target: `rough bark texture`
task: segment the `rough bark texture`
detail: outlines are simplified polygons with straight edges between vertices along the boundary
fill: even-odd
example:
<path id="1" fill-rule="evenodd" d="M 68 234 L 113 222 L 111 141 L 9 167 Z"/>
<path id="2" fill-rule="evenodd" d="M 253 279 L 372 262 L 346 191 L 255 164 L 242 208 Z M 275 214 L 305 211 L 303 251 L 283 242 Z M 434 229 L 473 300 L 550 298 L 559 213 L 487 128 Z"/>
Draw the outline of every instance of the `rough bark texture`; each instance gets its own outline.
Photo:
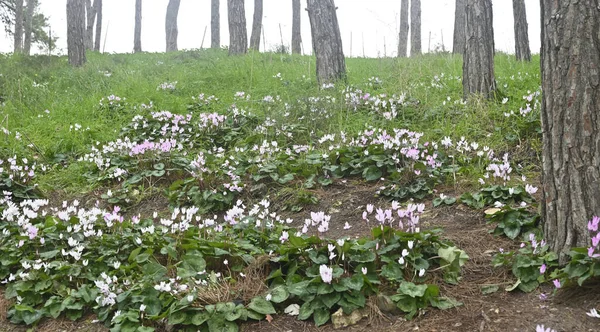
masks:
<path id="1" fill-rule="evenodd" d="M 248 43 L 247 36 L 246 20 L 245 15 L 244 0 L 228 0 L 228 19 L 230 39 L 229 55 L 235 55 L 248 53 L 247 52 Z"/>
<path id="2" fill-rule="evenodd" d="M 177 42 L 178 36 L 178 26 L 177 21 L 180 4 L 180 0 L 169 0 L 167 8 L 166 18 L 165 22 L 166 40 L 166 52 L 174 51 L 178 50 Z"/>
<path id="3" fill-rule="evenodd" d="M 302 49 L 301 42 L 302 44 L 301 33 L 301 5 L 300 0 L 292 0 L 293 13 L 292 32 L 292 54 L 302 54 Z"/>
<path id="4" fill-rule="evenodd" d="M 419 55 L 422 53 L 421 40 L 421 0 L 411 0 L 411 11 L 410 16 L 411 25 L 410 23 L 411 45 L 411 56 Z"/>
<path id="5" fill-rule="evenodd" d="M 23 48 L 23 27 L 24 21 L 23 4 L 23 0 L 15 0 L 15 17 L 14 40 L 14 53 L 18 53 L 22 52 Z"/>
<path id="6" fill-rule="evenodd" d="M 96 0 L 92 6 L 91 0 L 86 0 L 86 13 L 87 17 L 86 34 L 85 45 L 86 43 L 86 49 L 90 50 L 93 49 L 94 43 L 94 25 L 96 17 L 96 10 L 98 5 Z"/>
<path id="7" fill-rule="evenodd" d="M 600 68 L 600 41 L 598 33 L 600 29 L 600 18 L 597 0 L 541 0 L 542 35 L 541 68 L 543 97 L 542 102 L 543 157 L 542 166 L 543 200 L 541 204 L 545 238 L 553 250 L 559 253 L 559 260 L 562 265 L 567 261 L 567 253 L 571 247 L 591 247 L 590 234 L 587 228 L 587 221 L 600 213 Z"/>
<path id="8" fill-rule="evenodd" d="M 77 67 L 82 66 L 86 61 L 85 35 L 86 23 L 86 9 L 84 0 L 67 0 L 67 24 L 68 28 L 67 33 L 68 55 L 68 60 L 71 65 Z"/>
<path id="9" fill-rule="evenodd" d="M 513 0 L 514 27 L 515 41 L 515 53 L 517 60 L 524 61 L 531 61 L 531 54 L 529 45 L 528 30 L 528 26 L 526 14 L 526 8 L 524 0 Z"/>
<path id="10" fill-rule="evenodd" d="M 254 8 L 253 23 L 251 36 L 250 41 L 250 48 L 258 51 L 260 46 L 260 37 L 262 25 L 263 9 L 263 0 L 254 0 Z"/>
<path id="11" fill-rule="evenodd" d="M 398 49 L 398 57 L 407 57 L 408 45 L 409 21 L 409 0 L 401 0 L 400 24 L 399 34 Z"/>
<path id="12" fill-rule="evenodd" d="M 101 35 L 102 29 L 102 18 L 103 20 L 102 13 L 103 13 L 102 6 L 102 0 L 97 0 L 97 2 L 95 2 L 96 8 L 96 27 L 95 31 L 96 33 L 95 37 L 94 50 L 95 51 L 99 52 L 100 50 Z"/>
<path id="13" fill-rule="evenodd" d="M 34 12 L 37 5 L 37 0 L 28 0 L 24 22 L 24 40 L 23 53 L 30 56 L 31 48 L 32 37 L 33 21 Z"/>
<path id="14" fill-rule="evenodd" d="M 464 54 L 466 39 L 466 4 L 467 0 L 456 0 L 455 11 L 454 31 L 453 40 L 453 54 Z"/>
<path id="15" fill-rule="evenodd" d="M 220 0 L 211 0 L 211 48 L 219 49 L 220 47 Z"/>
<path id="16" fill-rule="evenodd" d="M 134 39 L 134 52 L 142 52 L 141 36 L 142 28 L 142 0 L 136 0 L 135 9 L 135 16 Z"/>
<path id="17" fill-rule="evenodd" d="M 333 0 L 307 0 L 307 7 L 311 29 L 312 40 L 314 53 L 316 57 L 316 71 L 319 84 L 323 84 L 346 78 L 346 68 L 342 45 L 342 41 L 336 13 L 336 7 Z"/>
<path id="18" fill-rule="evenodd" d="M 466 8 L 466 44 L 465 53 L 463 59 L 463 90 L 465 98 L 474 93 L 481 94 L 487 98 L 492 97 L 492 92 L 496 90 L 496 86 L 494 74 L 494 39 L 493 26 L 492 5 L 491 0 L 468 0 Z"/>

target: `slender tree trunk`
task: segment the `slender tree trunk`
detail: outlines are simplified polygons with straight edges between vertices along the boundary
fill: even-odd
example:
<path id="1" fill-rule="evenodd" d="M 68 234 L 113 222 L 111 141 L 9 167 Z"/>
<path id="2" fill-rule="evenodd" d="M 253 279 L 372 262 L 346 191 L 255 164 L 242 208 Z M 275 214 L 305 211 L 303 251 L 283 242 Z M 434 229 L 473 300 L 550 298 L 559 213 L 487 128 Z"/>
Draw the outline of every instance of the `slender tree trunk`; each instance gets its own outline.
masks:
<path id="1" fill-rule="evenodd" d="M 245 15 L 244 0 L 228 0 L 228 17 L 230 40 L 229 55 L 235 55 L 248 53 L 247 52 L 248 43 L 247 36 L 246 20 Z"/>
<path id="2" fill-rule="evenodd" d="M 541 0 L 542 35 L 541 72 L 543 94 L 541 111 L 543 138 L 542 157 L 542 180 L 543 188 L 542 217 L 544 224 L 544 235 L 551 249 L 559 253 L 559 262 L 564 265 L 568 259 L 567 254 L 572 247 L 591 247 L 590 232 L 587 228 L 587 222 L 600 212 L 600 120 L 599 116 L 600 104 L 600 84 L 598 75 L 600 66 L 600 42 L 598 35 L 600 24 L 600 16 L 598 12 L 598 2 L 594 0 Z"/>
<path id="3" fill-rule="evenodd" d="M 464 54 L 466 39 L 466 4 L 467 0 L 456 0 L 455 13 L 454 31 L 453 42 L 453 54 Z"/>
<path id="4" fill-rule="evenodd" d="M 166 51 L 169 52 L 178 50 L 177 42 L 178 36 L 178 27 L 177 23 L 178 13 L 180 5 L 180 0 L 169 0 L 167 10 L 165 23 L 166 37 Z"/>
<path id="5" fill-rule="evenodd" d="M 220 0 L 211 0 L 211 48 L 216 49 L 220 48 Z"/>
<path id="6" fill-rule="evenodd" d="M 82 66 L 86 61 L 85 35 L 86 23 L 86 16 L 85 11 L 86 9 L 84 0 L 67 0 L 67 24 L 68 28 L 67 32 L 68 58 L 70 65 L 77 67 Z"/>
<path id="7" fill-rule="evenodd" d="M 319 84 L 324 84 L 339 80 L 346 80 L 346 69 L 341 36 L 336 11 L 336 7 L 333 0 L 307 0 L 307 7 L 311 29 L 313 48 L 314 53 L 316 57 L 316 71 Z"/>
<path id="8" fill-rule="evenodd" d="M 37 0 L 28 0 L 27 5 L 25 18 L 24 35 L 24 42 L 23 53 L 30 56 L 31 48 L 32 36 L 33 22 L 33 18 L 35 10 L 37 6 Z"/>
<path id="9" fill-rule="evenodd" d="M 292 54 L 301 54 L 302 52 L 301 45 L 302 41 L 301 36 L 301 5 L 300 0 L 292 0 L 293 13 L 292 32 Z"/>
<path id="10" fill-rule="evenodd" d="M 401 0 L 400 24 L 398 44 L 398 57 L 407 57 L 408 45 L 409 23 L 409 0 Z"/>
<path id="11" fill-rule="evenodd" d="M 410 16 L 411 26 L 410 30 L 411 34 L 411 56 L 419 55 L 422 53 L 421 42 L 421 0 L 411 0 L 411 18 Z"/>
<path id="12" fill-rule="evenodd" d="M 23 4 L 23 0 L 15 0 L 15 17 L 14 40 L 14 53 L 21 53 L 23 50 L 23 27 L 24 21 Z"/>
<path id="13" fill-rule="evenodd" d="M 142 26 L 142 0 L 136 0 L 135 7 L 135 16 L 134 39 L 134 51 L 135 53 L 142 52 L 141 38 Z"/>
<path id="14" fill-rule="evenodd" d="M 98 5 L 97 2 L 99 0 L 95 0 L 95 2 L 92 6 L 91 0 L 86 0 L 86 12 L 87 18 L 86 35 L 86 39 L 85 41 L 86 45 L 86 49 L 91 50 L 93 49 L 94 43 L 93 36 L 94 38 L 94 25 L 96 17 L 96 10 Z"/>
<path id="15" fill-rule="evenodd" d="M 491 97 L 496 88 L 494 73 L 494 42 L 492 4 L 490 0 L 468 0 L 466 8 L 466 44 L 465 53 L 463 59 L 463 90 L 465 98 L 472 94 L 481 94 L 487 98 Z"/>
<path id="16" fill-rule="evenodd" d="M 263 9 L 263 0 L 254 0 L 254 8 L 253 23 L 251 36 L 250 41 L 250 48 L 258 51 L 260 46 L 260 37 L 262 25 Z"/>
<path id="17" fill-rule="evenodd" d="M 103 14 L 102 4 L 102 0 L 96 0 L 97 2 L 93 3 L 97 6 L 96 9 L 96 27 L 95 31 L 96 35 L 95 36 L 94 51 L 100 52 L 100 46 L 101 38 Z"/>
<path id="18" fill-rule="evenodd" d="M 528 27 L 526 13 L 526 8 L 524 0 L 513 0 L 514 27 L 515 39 L 515 52 L 517 60 L 524 61 L 531 61 L 531 54 L 529 44 L 528 31 Z"/>

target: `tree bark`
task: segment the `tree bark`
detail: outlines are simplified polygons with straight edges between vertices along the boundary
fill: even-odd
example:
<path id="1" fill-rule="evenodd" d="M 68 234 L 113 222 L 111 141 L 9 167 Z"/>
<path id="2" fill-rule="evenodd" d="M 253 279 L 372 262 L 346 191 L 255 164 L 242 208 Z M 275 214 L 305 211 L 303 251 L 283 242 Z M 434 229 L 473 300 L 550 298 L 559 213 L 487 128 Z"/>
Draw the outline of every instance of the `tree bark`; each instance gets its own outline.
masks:
<path id="1" fill-rule="evenodd" d="M 33 23 L 33 18 L 35 9 L 37 6 L 37 0 L 28 0 L 27 3 L 26 13 L 24 21 L 25 21 L 24 32 L 24 40 L 23 53 L 30 56 L 31 48 L 32 37 Z"/>
<path id="2" fill-rule="evenodd" d="M 14 53 L 21 53 L 23 50 L 23 26 L 24 22 L 23 11 L 23 0 L 15 0 L 15 17 L 14 40 Z"/>
<path id="3" fill-rule="evenodd" d="M 492 4 L 490 0 L 468 0 L 466 7 L 466 44 L 465 53 L 463 59 L 463 90 L 465 98 L 472 94 L 481 94 L 487 98 L 491 97 L 496 88 L 494 73 L 494 42 Z"/>
<path id="4" fill-rule="evenodd" d="M 421 42 L 421 0 L 411 0 L 411 18 L 410 16 L 411 26 L 410 30 L 411 34 L 411 56 L 419 55 L 422 53 Z"/>
<path id="5" fill-rule="evenodd" d="M 246 20 L 245 15 L 244 0 L 228 0 L 228 19 L 230 39 L 229 55 L 235 55 L 248 53 L 247 52 L 248 43 L 247 36 Z"/>
<path id="6" fill-rule="evenodd" d="M 336 7 L 333 0 L 307 0 L 307 7 L 311 29 L 312 40 L 314 53 L 316 57 L 316 73 L 319 84 L 324 84 L 339 80 L 346 80 L 346 68 L 342 45 L 342 41 L 336 13 Z"/>
<path id="7" fill-rule="evenodd" d="M 96 0 L 95 5 L 97 4 L 96 11 L 96 27 L 95 31 L 96 33 L 95 38 L 94 51 L 100 52 L 100 46 L 101 38 L 103 13 L 102 4 L 102 0 Z"/>
<path id="8" fill-rule="evenodd" d="M 300 0 L 292 0 L 293 13 L 292 32 L 292 54 L 302 54 L 302 49 L 301 42 L 302 44 L 301 33 L 301 5 Z"/>
<path id="9" fill-rule="evenodd" d="M 541 0 L 542 36 L 541 65 L 542 91 L 543 89 L 541 114 L 543 135 L 542 158 L 542 180 L 543 188 L 542 217 L 545 237 L 552 250 L 559 253 L 559 264 L 565 264 L 568 260 L 567 254 L 572 247 L 590 247 L 590 233 L 587 228 L 587 221 L 600 213 L 600 140 L 600 85 L 599 81 L 600 53 L 598 1 L 592 0 Z"/>
<path id="10" fill-rule="evenodd" d="M 526 14 L 526 8 L 524 0 L 513 0 L 514 27 L 515 41 L 515 53 L 517 60 L 522 61 L 531 61 L 531 54 L 529 45 L 528 30 L 528 26 Z"/>
<path id="11" fill-rule="evenodd" d="M 86 19 L 85 13 L 86 9 L 84 0 L 67 0 L 67 22 L 68 28 L 67 33 L 68 55 L 68 60 L 71 65 L 77 67 L 82 66 L 86 61 L 85 35 Z"/>
<path id="12" fill-rule="evenodd" d="M 91 0 L 86 0 L 86 13 L 87 17 L 86 36 L 85 42 L 87 50 L 92 50 L 94 46 L 94 25 L 96 17 L 96 10 L 98 5 L 97 2 L 99 0 L 95 0 L 94 4 L 92 6 Z"/>
<path id="13" fill-rule="evenodd" d="M 166 51 L 169 52 L 178 50 L 177 42 L 178 34 L 178 28 L 177 23 L 178 13 L 180 5 L 180 0 L 169 0 L 167 8 L 166 18 L 165 22 L 166 38 Z"/>
<path id="14" fill-rule="evenodd" d="M 211 48 L 215 49 L 219 49 L 220 47 L 220 0 L 211 0 Z"/>
<path id="15" fill-rule="evenodd" d="M 134 51 L 135 53 L 142 52 L 141 36 L 142 28 L 142 0 L 136 0 L 135 7 L 135 16 L 134 39 Z"/>
<path id="16" fill-rule="evenodd" d="M 465 49 L 466 37 L 466 4 L 467 0 L 456 0 L 455 13 L 454 31 L 453 40 L 453 54 L 464 54 Z"/>
<path id="17" fill-rule="evenodd" d="M 260 46 L 260 37 L 262 25 L 263 9 L 263 0 L 254 0 L 254 8 L 253 23 L 250 41 L 250 48 L 258 51 Z"/>
<path id="18" fill-rule="evenodd" d="M 401 0 L 400 24 L 399 36 L 398 47 L 398 57 L 407 57 L 408 45 L 409 23 L 409 0 Z"/>

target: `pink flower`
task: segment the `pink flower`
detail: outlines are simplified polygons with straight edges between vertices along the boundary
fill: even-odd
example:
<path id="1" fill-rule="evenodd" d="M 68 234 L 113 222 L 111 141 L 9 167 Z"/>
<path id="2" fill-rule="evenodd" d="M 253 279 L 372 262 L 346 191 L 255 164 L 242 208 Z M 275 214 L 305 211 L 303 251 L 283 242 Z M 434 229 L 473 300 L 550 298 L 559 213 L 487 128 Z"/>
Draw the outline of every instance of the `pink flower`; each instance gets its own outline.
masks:
<path id="1" fill-rule="evenodd" d="M 555 279 L 554 281 L 553 279 L 553 283 L 556 289 L 557 287 L 557 289 L 561 288 L 561 283 L 559 279 Z"/>
<path id="2" fill-rule="evenodd" d="M 547 268 L 548 267 L 544 264 L 542 264 L 542 266 L 540 268 L 540 274 L 544 274 Z"/>
<path id="3" fill-rule="evenodd" d="M 600 222 L 600 218 L 598 216 L 594 216 L 591 221 L 588 222 L 588 230 L 596 232 L 597 230 L 598 232 L 598 227 Z"/>
<path id="4" fill-rule="evenodd" d="M 27 229 L 27 233 L 29 237 L 29 239 L 33 239 L 37 236 L 38 232 L 38 228 L 32 225 L 30 225 Z"/>

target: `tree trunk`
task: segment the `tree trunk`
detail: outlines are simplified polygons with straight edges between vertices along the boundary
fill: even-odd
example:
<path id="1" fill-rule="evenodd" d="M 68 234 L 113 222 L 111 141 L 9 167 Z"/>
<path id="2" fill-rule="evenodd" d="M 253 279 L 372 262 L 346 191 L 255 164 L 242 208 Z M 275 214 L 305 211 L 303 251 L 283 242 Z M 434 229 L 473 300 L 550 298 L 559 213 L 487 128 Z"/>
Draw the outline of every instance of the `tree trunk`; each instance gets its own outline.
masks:
<path id="1" fill-rule="evenodd" d="M 166 51 L 169 52 L 178 50 L 177 42 L 178 36 L 178 28 L 177 23 L 178 13 L 180 5 L 180 0 L 169 0 L 167 10 L 165 23 L 166 37 Z"/>
<path id="2" fill-rule="evenodd" d="M 135 53 L 142 52 L 141 38 L 142 26 L 142 0 L 136 0 L 135 7 L 135 16 L 134 39 L 134 51 Z"/>
<path id="3" fill-rule="evenodd" d="M 220 0 L 211 0 L 211 48 L 215 49 L 219 49 L 220 47 Z"/>
<path id="4" fill-rule="evenodd" d="M 93 41 L 94 33 L 94 25 L 96 17 L 96 10 L 98 5 L 97 2 L 99 0 L 95 0 L 95 2 L 92 6 L 91 0 L 86 0 L 86 13 L 87 17 L 86 36 L 85 42 L 87 50 L 92 50 L 94 46 L 94 39 Z"/>
<path id="5" fill-rule="evenodd" d="M 515 39 L 515 52 L 517 60 L 522 61 L 531 61 L 531 54 L 529 44 L 528 31 L 528 27 L 526 13 L 526 8 L 524 0 L 513 0 L 514 27 Z"/>
<path id="6" fill-rule="evenodd" d="M 86 21 L 85 11 L 86 9 L 84 0 L 67 0 L 67 21 L 68 29 L 67 33 L 68 55 L 68 60 L 71 65 L 77 67 L 82 66 L 86 61 L 85 35 Z"/>
<path id="7" fill-rule="evenodd" d="M 466 37 L 465 35 L 466 31 L 466 4 L 467 0 L 456 0 L 455 13 L 454 31 L 453 42 L 453 54 L 464 54 L 465 49 Z"/>
<path id="8" fill-rule="evenodd" d="M 598 2 L 593 0 L 541 0 L 542 35 L 541 72 L 543 94 L 541 115 L 543 136 L 542 159 L 542 182 L 543 186 L 542 217 L 544 224 L 544 235 L 551 249 L 559 253 L 559 263 L 564 264 L 569 260 L 567 254 L 572 247 L 590 247 L 590 233 L 587 228 L 587 221 L 600 213 L 600 123 L 599 115 L 600 105 L 599 69 L 600 65 L 600 44 L 598 38 L 600 19 L 597 6 Z"/>
<path id="9" fill-rule="evenodd" d="M 346 80 L 346 68 L 342 45 L 342 41 L 336 13 L 336 7 L 333 0 L 307 0 L 307 7 L 311 29 L 313 48 L 314 53 L 316 57 L 316 73 L 319 84 L 325 84 L 341 79 Z"/>
<path id="10" fill-rule="evenodd" d="M 15 0 L 15 18 L 14 41 L 14 53 L 21 53 L 23 50 L 23 25 L 24 21 L 23 14 L 23 0 Z"/>
<path id="11" fill-rule="evenodd" d="M 400 24 L 399 36 L 398 49 L 398 57 L 407 57 L 408 45 L 409 23 L 409 0 L 401 0 Z"/>
<path id="12" fill-rule="evenodd" d="M 35 9 L 37 6 L 37 0 L 27 0 L 27 8 L 25 17 L 24 36 L 24 42 L 23 53 L 30 56 L 31 48 L 32 37 L 33 23 L 33 18 Z"/>
<path id="13" fill-rule="evenodd" d="M 292 54 L 302 54 L 302 49 L 301 42 L 302 44 L 301 33 L 301 5 L 300 0 L 292 0 L 293 13 L 292 32 Z"/>
<path id="14" fill-rule="evenodd" d="M 258 51 L 260 46 L 260 37 L 262 25 L 263 9 L 263 0 L 254 0 L 254 8 L 253 23 L 251 36 L 250 41 L 250 48 Z"/>
<path id="15" fill-rule="evenodd" d="M 100 50 L 101 34 L 102 30 L 102 21 L 103 17 L 102 16 L 103 12 L 102 7 L 102 0 L 96 0 L 98 1 L 93 4 L 97 4 L 96 11 L 96 28 L 95 32 L 96 32 L 95 38 L 94 51 L 95 51 L 99 52 Z"/>
<path id="16" fill-rule="evenodd" d="M 466 44 L 465 53 L 463 59 L 463 90 L 465 98 L 474 93 L 481 94 L 487 98 L 491 97 L 496 88 L 494 73 L 494 42 L 492 4 L 490 0 L 468 0 L 466 7 Z"/>
<path id="17" fill-rule="evenodd" d="M 411 0 L 411 18 L 410 16 L 411 26 L 410 30 L 411 34 L 411 56 L 419 55 L 422 53 L 421 42 L 421 0 Z"/>
<path id="18" fill-rule="evenodd" d="M 228 17 L 230 40 L 229 55 L 235 55 L 248 53 L 247 52 L 248 43 L 247 36 L 246 20 L 245 15 L 244 0 L 228 0 Z"/>

